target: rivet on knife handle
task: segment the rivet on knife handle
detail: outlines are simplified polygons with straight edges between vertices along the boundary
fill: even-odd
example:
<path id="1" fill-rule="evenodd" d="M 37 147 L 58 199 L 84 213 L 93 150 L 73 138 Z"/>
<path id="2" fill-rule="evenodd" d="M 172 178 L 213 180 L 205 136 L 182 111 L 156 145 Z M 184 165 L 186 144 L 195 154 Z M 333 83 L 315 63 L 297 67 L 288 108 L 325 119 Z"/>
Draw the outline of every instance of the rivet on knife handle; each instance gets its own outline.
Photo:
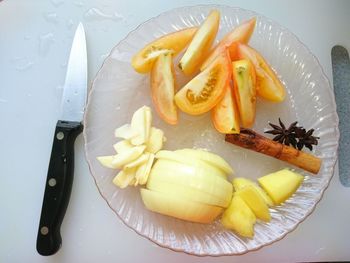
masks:
<path id="1" fill-rule="evenodd" d="M 60 228 L 68 205 L 73 182 L 74 166 L 74 143 L 76 138 L 82 131 L 83 127 L 80 122 L 64 121 L 58 121 L 56 127 L 49 166 L 46 182 L 44 197 L 41 214 L 37 238 L 37 250 L 39 254 L 47 256 L 56 253 L 60 248 L 62 241 L 60 232 Z"/>

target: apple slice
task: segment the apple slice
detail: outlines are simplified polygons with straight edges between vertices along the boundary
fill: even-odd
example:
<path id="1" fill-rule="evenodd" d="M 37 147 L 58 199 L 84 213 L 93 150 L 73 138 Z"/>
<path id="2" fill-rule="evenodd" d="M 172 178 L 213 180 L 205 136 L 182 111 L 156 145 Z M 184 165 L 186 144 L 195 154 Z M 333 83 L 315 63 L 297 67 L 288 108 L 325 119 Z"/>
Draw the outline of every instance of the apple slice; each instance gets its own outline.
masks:
<path id="1" fill-rule="evenodd" d="M 177 124 L 178 120 L 178 115 L 176 106 L 174 101 L 175 89 L 175 83 L 172 58 L 171 54 L 161 54 L 155 62 L 151 72 L 151 89 L 153 102 L 158 113 L 161 118 L 166 122 L 173 125 Z"/>
<path id="2" fill-rule="evenodd" d="M 257 94 L 261 97 L 265 99 L 269 100 L 273 102 L 281 102 L 285 99 L 286 93 L 285 89 L 283 85 L 273 70 L 260 53 L 251 47 L 247 45 L 242 44 L 238 44 L 238 55 L 239 59 L 248 59 L 252 62 L 254 66 L 256 71 L 257 85 Z"/>
<path id="3" fill-rule="evenodd" d="M 112 163 L 114 156 L 101 156 L 97 157 L 97 160 L 104 166 L 108 168 L 116 169 L 118 168 L 114 165 Z"/>
<path id="4" fill-rule="evenodd" d="M 133 138 L 139 135 L 138 131 L 132 128 L 130 124 L 126 124 L 116 129 L 114 134 L 116 138 L 120 138 L 128 140 Z"/>
<path id="5" fill-rule="evenodd" d="M 141 156 L 141 155 L 144 151 L 146 147 L 147 146 L 136 146 L 128 150 L 114 156 L 113 157 L 113 161 L 112 159 L 111 165 L 115 168 L 121 169 L 123 166 L 135 160 L 139 157 Z"/>
<path id="6" fill-rule="evenodd" d="M 229 49 L 230 53 L 231 60 L 236 60 L 237 47 L 236 43 L 239 42 L 246 44 L 248 43 L 253 32 L 256 24 L 256 19 L 255 17 L 239 25 L 227 34 L 224 37 L 214 48 L 201 66 L 201 71 L 203 71 L 209 64 L 213 62 L 215 58 L 227 48 Z"/>
<path id="7" fill-rule="evenodd" d="M 222 99 L 231 78 L 232 70 L 232 66 L 228 52 L 226 52 L 217 57 L 214 62 L 185 85 L 175 96 L 175 104 L 183 111 L 192 115 L 198 115 L 209 111 Z"/>
<path id="8" fill-rule="evenodd" d="M 135 187 L 137 184 L 142 185 L 146 184 L 154 161 L 154 154 L 152 153 L 146 153 L 147 155 L 147 161 L 137 168 L 136 174 L 135 176 L 136 180 Z"/>
<path id="9" fill-rule="evenodd" d="M 130 142 L 129 140 L 123 140 L 121 141 L 120 141 L 114 144 L 113 147 L 117 153 L 120 153 L 130 149 L 133 147 L 134 147 Z"/>
<path id="10" fill-rule="evenodd" d="M 213 122 L 214 126 L 218 132 L 226 134 L 236 134 L 240 133 L 239 114 L 233 95 L 233 93 L 230 85 L 226 87 L 225 95 L 222 100 L 213 108 L 211 117 Z"/>
<path id="11" fill-rule="evenodd" d="M 274 204 L 278 205 L 282 203 L 293 195 L 299 187 L 303 181 L 304 177 L 297 173 L 291 171 L 287 169 L 284 169 L 277 172 L 266 175 L 258 179 L 258 182 L 271 198 L 273 200 Z"/>
<path id="12" fill-rule="evenodd" d="M 146 151 L 152 153 L 156 153 L 160 150 L 162 149 L 164 141 L 165 141 L 164 132 L 160 129 L 153 127 L 152 127 L 150 132 L 150 136 L 148 141 L 146 145 Z"/>
<path id="13" fill-rule="evenodd" d="M 196 33 L 193 38 L 186 51 L 180 61 L 179 64 L 180 69 L 187 75 L 193 74 L 199 67 L 205 57 L 213 42 L 216 36 L 219 26 L 220 18 L 220 14 L 218 10 L 213 10 L 208 16 Z"/>
<path id="14" fill-rule="evenodd" d="M 133 169 L 123 170 L 118 173 L 113 180 L 113 183 L 117 186 L 121 188 L 125 188 L 130 184 L 132 184 L 133 179 L 134 181 L 135 173 L 135 168 Z"/>
<path id="15" fill-rule="evenodd" d="M 149 153 L 143 153 L 143 154 L 133 161 L 126 164 L 125 165 L 123 168 L 123 170 L 126 170 L 136 168 L 143 164 L 147 162 L 149 157 Z"/>
<path id="16" fill-rule="evenodd" d="M 253 126 L 255 120 L 256 110 L 256 78 L 254 68 L 252 64 L 249 60 L 241 60 L 232 62 L 233 73 L 234 87 L 234 93 L 237 105 L 239 110 L 241 123 L 244 128 L 248 128 Z"/>
<path id="17" fill-rule="evenodd" d="M 268 207 L 266 203 L 257 190 L 251 185 L 246 185 L 248 186 L 244 187 L 236 192 L 234 193 L 239 196 L 240 196 L 251 209 L 254 213 L 256 217 L 266 222 L 268 222 L 271 220 L 271 216 Z"/>
<path id="18" fill-rule="evenodd" d="M 221 221 L 224 227 L 232 230 L 236 232 L 240 235 L 246 237 L 252 238 L 254 235 L 254 225 L 256 221 L 256 217 L 253 212 L 250 208 L 240 196 L 234 194 L 230 205 L 224 212 Z"/>
<path id="19" fill-rule="evenodd" d="M 150 108 L 148 106 L 144 106 L 135 111 L 135 112 L 132 117 L 131 124 L 131 128 L 136 131 L 137 131 L 138 135 L 136 137 L 132 137 L 130 141 L 132 145 L 140 145 L 146 143 L 148 139 L 152 121 L 152 117 Z"/>
<path id="20" fill-rule="evenodd" d="M 137 53 L 132 59 L 132 65 L 135 70 L 140 73 L 146 73 L 150 71 L 152 67 L 154 62 L 160 54 L 171 53 L 175 56 L 189 44 L 197 30 L 196 26 L 191 28 L 188 28 L 171 33 L 163 36 L 150 43 Z"/>
<path id="21" fill-rule="evenodd" d="M 188 221 L 202 223 L 210 223 L 215 220 L 223 210 L 221 207 L 214 206 L 191 201 L 178 195 L 179 194 L 162 193 L 145 189 L 141 189 L 141 195 L 144 205 L 150 210 L 161 214 L 170 216 Z"/>

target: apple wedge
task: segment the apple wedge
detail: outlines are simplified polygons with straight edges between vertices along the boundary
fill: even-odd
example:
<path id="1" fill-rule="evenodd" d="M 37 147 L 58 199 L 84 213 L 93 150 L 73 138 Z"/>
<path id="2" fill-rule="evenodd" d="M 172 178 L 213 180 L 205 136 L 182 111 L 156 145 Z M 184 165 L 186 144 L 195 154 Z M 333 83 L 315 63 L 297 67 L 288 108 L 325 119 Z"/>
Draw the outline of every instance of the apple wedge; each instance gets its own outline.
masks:
<path id="1" fill-rule="evenodd" d="M 146 151 L 152 153 L 156 153 L 160 150 L 162 149 L 164 141 L 165 141 L 164 132 L 160 129 L 153 127 L 152 126 L 150 133 L 149 139 L 146 144 Z"/>
<path id="2" fill-rule="evenodd" d="M 255 28 L 256 23 L 256 19 L 255 17 L 239 25 L 230 32 L 224 36 L 224 37 L 213 49 L 210 54 L 205 60 L 201 66 L 201 71 L 203 71 L 208 65 L 212 63 L 217 56 L 227 48 L 230 53 L 231 60 L 235 60 L 237 55 L 237 47 L 236 43 L 238 42 L 246 44 L 248 43 L 253 32 Z"/>
<path id="3" fill-rule="evenodd" d="M 130 142 L 129 140 L 123 140 L 118 142 L 113 145 L 114 150 L 118 153 L 120 153 L 130 149 L 133 147 L 134 147 Z"/>
<path id="4" fill-rule="evenodd" d="M 114 134 L 116 138 L 120 138 L 128 140 L 133 138 L 139 135 L 139 132 L 136 130 L 132 128 L 130 124 L 125 124 L 116 129 L 115 130 Z"/>
<path id="5" fill-rule="evenodd" d="M 175 83 L 173 67 L 172 55 L 168 53 L 166 54 L 161 54 L 155 62 L 151 72 L 151 85 L 152 99 L 156 110 L 159 116 L 166 122 L 173 125 L 177 124 L 178 120 L 178 115 L 176 106 L 174 101 L 175 89 Z"/>
<path id="6" fill-rule="evenodd" d="M 146 153 L 147 157 L 147 161 L 141 165 L 137 168 L 135 177 L 136 181 L 135 185 L 140 184 L 138 185 L 142 185 L 146 184 L 154 161 L 154 154 L 152 153 Z"/>
<path id="7" fill-rule="evenodd" d="M 160 54 L 171 53 L 175 56 L 176 55 L 185 48 L 192 39 L 197 30 L 196 26 L 191 28 L 188 28 L 171 33 L 163 36 L 148 44 L 136 54 L 134 56 L 132 59 L 132 65 L 135 70 L 140 73 L 146 73 L 150 71 L 155 61 Z"/>
<path id="8" fill-rule="evenodd" d="M 113 169 L 117 169 L 117 166 L 113 165 L 112 163 L 114 156 L 101 156 L 97 157 L 97 160 L 105 167 Z"/>
<path id="9" fill-rule="evenodd" d="M 241 60 L 232 62 L 233 75 L 234 85 L 234 92 L 235 98 L 239 111 L 240 119 L 242 127 L 249 128 L 253 126 L 255 120 L 256 110 L 256 78 L 254 68 L 252 64 L 249 60 Z"/>
<path id="10" fill-rule="evenodd" d="M 134 179 L 135 175 L 135 167 L 134 169 L 122 170 L 117 174 L 113 180 L 113 183 L 120 188 L 125 188 L 129 185 L 131 184 Z"/>
<path id="11" fill-rule="evenodd" d="M 114 168 L 120 169 L 124 167 L 123 166 L 139 158 L 144 151 L 146 147 L 147 146 L 136 146 L 126 151 L 120 153 L 114 156 L 112 161 L 111 164 L 113 167 Z"/>
<path id="12" fill-rule="evenodd" d="M 146 143 L 148 140 L 149 135 L 152 122 L 152 117 L 150 108 L 148 106 L 144 106 L 135 111 L 135 112 L 132 117 L 131 123 L 131 127 L 133 131 L 134 129 L 138 134 L 136 137 L 132 137 L 130 140 L 131 144 L 136 146 L 139 145 Z"/>
<path id="13" fill-rule="evenodd" d="M 180 69 L 187 75 L 193 74 L 199 67 L 203 60 L 207 54 L 216 36 L 219 26 L 220 18 L 220 14 L 218 10 L 213 10 L 208 16 L 196 33 L 193 38 L 186 51 L 180 61 L 179 64 Z"/>
<path id="14" fill-rule="evenodd" d="M 261 54 L 251 47 L 247 45 L 242 44 L 238 44 L 238 55 L 239 59 L 248 59 L 252 62 L 254 66 L 256 71 L 257 85 L 257 94 L 261 97 L 267 100 L 274 102 L 281 102 L 285 99 L 286 93 L 285 89 L 283 85 L 276 74 L 270 66 L 266 61 Z"/>

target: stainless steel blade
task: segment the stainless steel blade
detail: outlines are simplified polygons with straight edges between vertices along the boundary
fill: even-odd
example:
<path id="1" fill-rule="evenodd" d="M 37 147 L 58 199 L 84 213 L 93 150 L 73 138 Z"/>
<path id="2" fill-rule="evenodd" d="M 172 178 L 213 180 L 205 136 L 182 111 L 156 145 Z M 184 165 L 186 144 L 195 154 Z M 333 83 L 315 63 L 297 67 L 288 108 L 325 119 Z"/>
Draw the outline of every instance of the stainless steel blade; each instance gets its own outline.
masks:
<path id="1" fill-rule="evenodd" d="M 87 55 L 85 33 L 82 23 L 79 24 L 76 30 L 71 49 L 69 59 L 63 93 L 61 108 L 61 115 L 60 120 L 69 121 L 76 121 L 80 122 L 83 120 L 83 116 L 86 102 L 87 90 Z"/>

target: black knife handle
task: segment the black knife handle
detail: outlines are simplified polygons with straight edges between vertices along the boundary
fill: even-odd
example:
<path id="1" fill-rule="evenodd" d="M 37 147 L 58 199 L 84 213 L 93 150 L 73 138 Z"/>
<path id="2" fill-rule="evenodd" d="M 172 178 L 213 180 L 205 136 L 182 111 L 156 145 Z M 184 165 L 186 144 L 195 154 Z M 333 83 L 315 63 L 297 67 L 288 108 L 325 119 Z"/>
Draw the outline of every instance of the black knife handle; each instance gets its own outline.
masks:
<path id="1" fill-rule="evenodd" d="M 47 256 L 55 254 L 60 248 L 62 241 L 60 232 L 60 228 L 68 205 L 73 182 L 74 166 L 74 144 L 76 137 L 83 131 L 83 126 L 80 122 L 62 121 L 58 121 L 56 126 L 52 149 L 46 182 L 45 190 L 42 207 L 36 247 L 39 254 Z"/>

